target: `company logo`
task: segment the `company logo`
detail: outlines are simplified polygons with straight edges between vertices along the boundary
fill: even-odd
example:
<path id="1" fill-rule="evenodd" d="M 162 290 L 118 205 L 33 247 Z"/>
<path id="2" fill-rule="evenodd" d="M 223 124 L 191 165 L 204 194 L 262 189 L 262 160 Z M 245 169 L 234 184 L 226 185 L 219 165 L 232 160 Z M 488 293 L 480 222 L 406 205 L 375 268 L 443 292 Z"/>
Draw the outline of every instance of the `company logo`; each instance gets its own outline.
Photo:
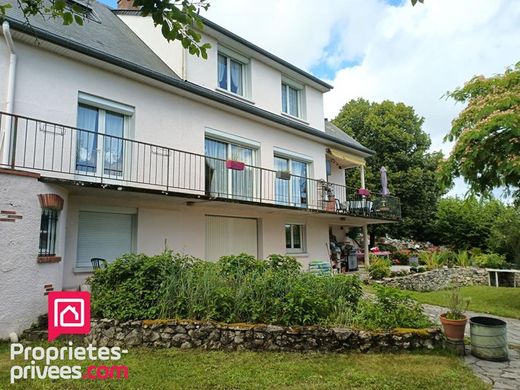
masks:
<path id="1" fill-rule="evenodd" d="M 90 331 L 90 293 L 86 292 L 73 292 L 55 291 L 48 294 L 48 340 L 51 341 L 55 339 L 61 334 L 88 334 Z"/>

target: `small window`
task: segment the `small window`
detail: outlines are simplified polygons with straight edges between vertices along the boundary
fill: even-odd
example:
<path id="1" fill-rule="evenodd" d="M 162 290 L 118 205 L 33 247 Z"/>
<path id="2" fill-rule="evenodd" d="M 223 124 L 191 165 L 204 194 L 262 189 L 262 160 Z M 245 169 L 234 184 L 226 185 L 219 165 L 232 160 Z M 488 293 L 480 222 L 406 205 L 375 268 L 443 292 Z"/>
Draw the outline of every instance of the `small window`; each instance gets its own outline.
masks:
<path id="1" fill-rule="evenodd" d="M 56 256 L 56 239 L 58 216 L 58 210 L 44 208 L 42 211 L 40 229 L 40 237 L 39 252 L 39 256 Z"/>
<path id="2" fill-rule="evenodd" d="M 289 84 L 283 81 L 281 86 L 282 98 L 282 112 L 295 117 L 299 118 L 303 118 L 302 111 L 302 89 Z"/>
<path id="3" fill-rule="evenodd" d="M 226 54 L 219 52 L 218 55 L 218 87 L 237 95 L 245 96 L 245 72 L 246 64 Z"/>
<path id="4" fill-rule="evenodd" d="M 304 240 L 305 234 L 305 226 L 298 224 L 286 224 L 285 226 L 286 244 L 286 248 L 287 252 L 291 252 L 296 253 L 305 251 L 305 244 Z"/>

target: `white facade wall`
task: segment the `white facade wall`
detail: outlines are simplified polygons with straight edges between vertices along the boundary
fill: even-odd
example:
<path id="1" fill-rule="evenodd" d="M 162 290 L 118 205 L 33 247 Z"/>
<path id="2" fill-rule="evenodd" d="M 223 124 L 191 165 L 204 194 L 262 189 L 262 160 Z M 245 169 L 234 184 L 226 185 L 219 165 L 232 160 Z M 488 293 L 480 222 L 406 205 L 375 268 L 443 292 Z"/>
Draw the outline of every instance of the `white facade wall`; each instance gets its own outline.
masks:
<path id="1" fill-rule="evenodd" d="M 217 57 L 219 42 L 215 37 L 208 35 L 207 31 L 203 33 L 202 43 L 211 43 L 211 48 L 208 52 L 208 58 L 205 60 L 199 57 L 191 55 L 184 55 L 185 67 L 182 63 L 182 47 L 177 43 L 167 43 L 158 28 L 154 28 L 152 22 L 149 18 L 127 15 L 118 15 L 153 51 L 181 77 L 212 90 L 217 89 Z M 250 90 L 247 98 L 255 106 L 277 114 L 281 114 L 281 88 L 282 72 L 262 62 L 259 55 L 252 57 L 241 51 L 240 48 L 226 42 L 225 46 L 236 51 L 246 57 L 250 57 L 249 72 L 250 76 L 249 85 Z M 324 131 L 324 124 L 323 93 L 307 84 L 304 89 L 305 96 L 303 109 L 306 114 L 303 120 L 313 128 Z M 300 84 L 303 77 L 299 77 L 296 81 Z"/>
<path id="2" fill-rule="evenodd" d="M 205 251 L 206 215 L 254 218 L 258 220 L 258 256 L 263 259 L 271 254 L 286 254 L 284 224 L 304 224 L 306 228 L 306 252 L 299 254 L 294 254 L 306 270 L 310 260 L 319 259 L 323 260 L 328 258 L 327 252 L 329 219 L 317 216 L 295 212 L 291 213 L 260 207 L 247 207 L 218 202 L 206 202 L 196 203 L 192 206 L 185 205 L 188 200 L 157 195 L 143 195 L 139 196 L 129 193 L 120 193 L 109 190 L 96 190 L 86 195 L 78 194 L 70 195 L 66 237 L 66 246 L 63 280 L 64 288 L 77 288 L 90 274 L 75 270 L 77 246 L 79 211 L 117 212 L 130 210 L 137 213 L 136 252 L 151 255 L 159 254 L 166 248 L 179 252 L 189 254 L 202 259 L 210 257 Z"/>
<path id="3" fill-rule="evenodd" d="M 44 294 L 44 285 L 51 284 L 55 290 L 62 290 L 62 277 L 64 264 L 63 257 L 65 250 L 65 237 L 68 203 L 68 197 L 67 190 L 58 186 L 43 183 L 32 177 L 24 177 L 16 175 L 0 173 L 0 210 L 14 211 L 23 218 L 12 222 L 0 221 L 0 339 L 7 338 L 10 332 L 19 332 L 29 327 L 38 316 L 47 312 L 47 298 Z M 63 210 L 59 214 L 56 247 L 56 255 L 62 257 L 62 261 L 57 263 L 41 264 L 37 263 L 39 244 L 41 214 L 42 210 L 37 195 L 51 193 L 60 195 L 65 201 Z"/>

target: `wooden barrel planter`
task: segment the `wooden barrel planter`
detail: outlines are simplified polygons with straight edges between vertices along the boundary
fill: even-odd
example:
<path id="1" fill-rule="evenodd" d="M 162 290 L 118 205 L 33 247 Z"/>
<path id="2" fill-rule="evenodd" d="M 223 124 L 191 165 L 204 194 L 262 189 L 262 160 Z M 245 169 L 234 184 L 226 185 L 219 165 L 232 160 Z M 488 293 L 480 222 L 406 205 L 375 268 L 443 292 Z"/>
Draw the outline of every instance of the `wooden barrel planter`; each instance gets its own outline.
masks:
<path id="1" fill-rule="evenodd" d="M 506 322 L 496 318 L 480 316 L 470 318 L 471 351 L 472 355 L 481 359 L 492 361 L 506 361 L 510 358 L 508 356 L 507 335 Z"/>

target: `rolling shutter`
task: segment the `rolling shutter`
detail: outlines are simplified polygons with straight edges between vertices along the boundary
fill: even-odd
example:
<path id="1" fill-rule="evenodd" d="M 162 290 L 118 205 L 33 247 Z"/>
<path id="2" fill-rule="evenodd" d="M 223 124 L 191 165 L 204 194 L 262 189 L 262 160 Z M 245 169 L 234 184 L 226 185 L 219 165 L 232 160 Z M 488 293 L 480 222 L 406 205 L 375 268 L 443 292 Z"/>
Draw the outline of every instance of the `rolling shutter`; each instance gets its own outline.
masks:
<path id="1" fill-rule="evenodd" d="M 257 220 L 248 218 L 238 218 L 214 216 L 206 216 L 206 260 L 218 260 L 221 256 L 230 255 L 236 255 L 242 253 L 246 253 L 258 257 L 258 251 Z"/>
<path id="2" fill-rule="evenodd" d="M 132 252 L 133 223 L 134 217 L 132 214 L 109 213 L 80 211 L 79 218 L 77 256 L 77 267 L 91 267 L 91 258 L 102 258 L 110 262 L 125 253 Z"/>

